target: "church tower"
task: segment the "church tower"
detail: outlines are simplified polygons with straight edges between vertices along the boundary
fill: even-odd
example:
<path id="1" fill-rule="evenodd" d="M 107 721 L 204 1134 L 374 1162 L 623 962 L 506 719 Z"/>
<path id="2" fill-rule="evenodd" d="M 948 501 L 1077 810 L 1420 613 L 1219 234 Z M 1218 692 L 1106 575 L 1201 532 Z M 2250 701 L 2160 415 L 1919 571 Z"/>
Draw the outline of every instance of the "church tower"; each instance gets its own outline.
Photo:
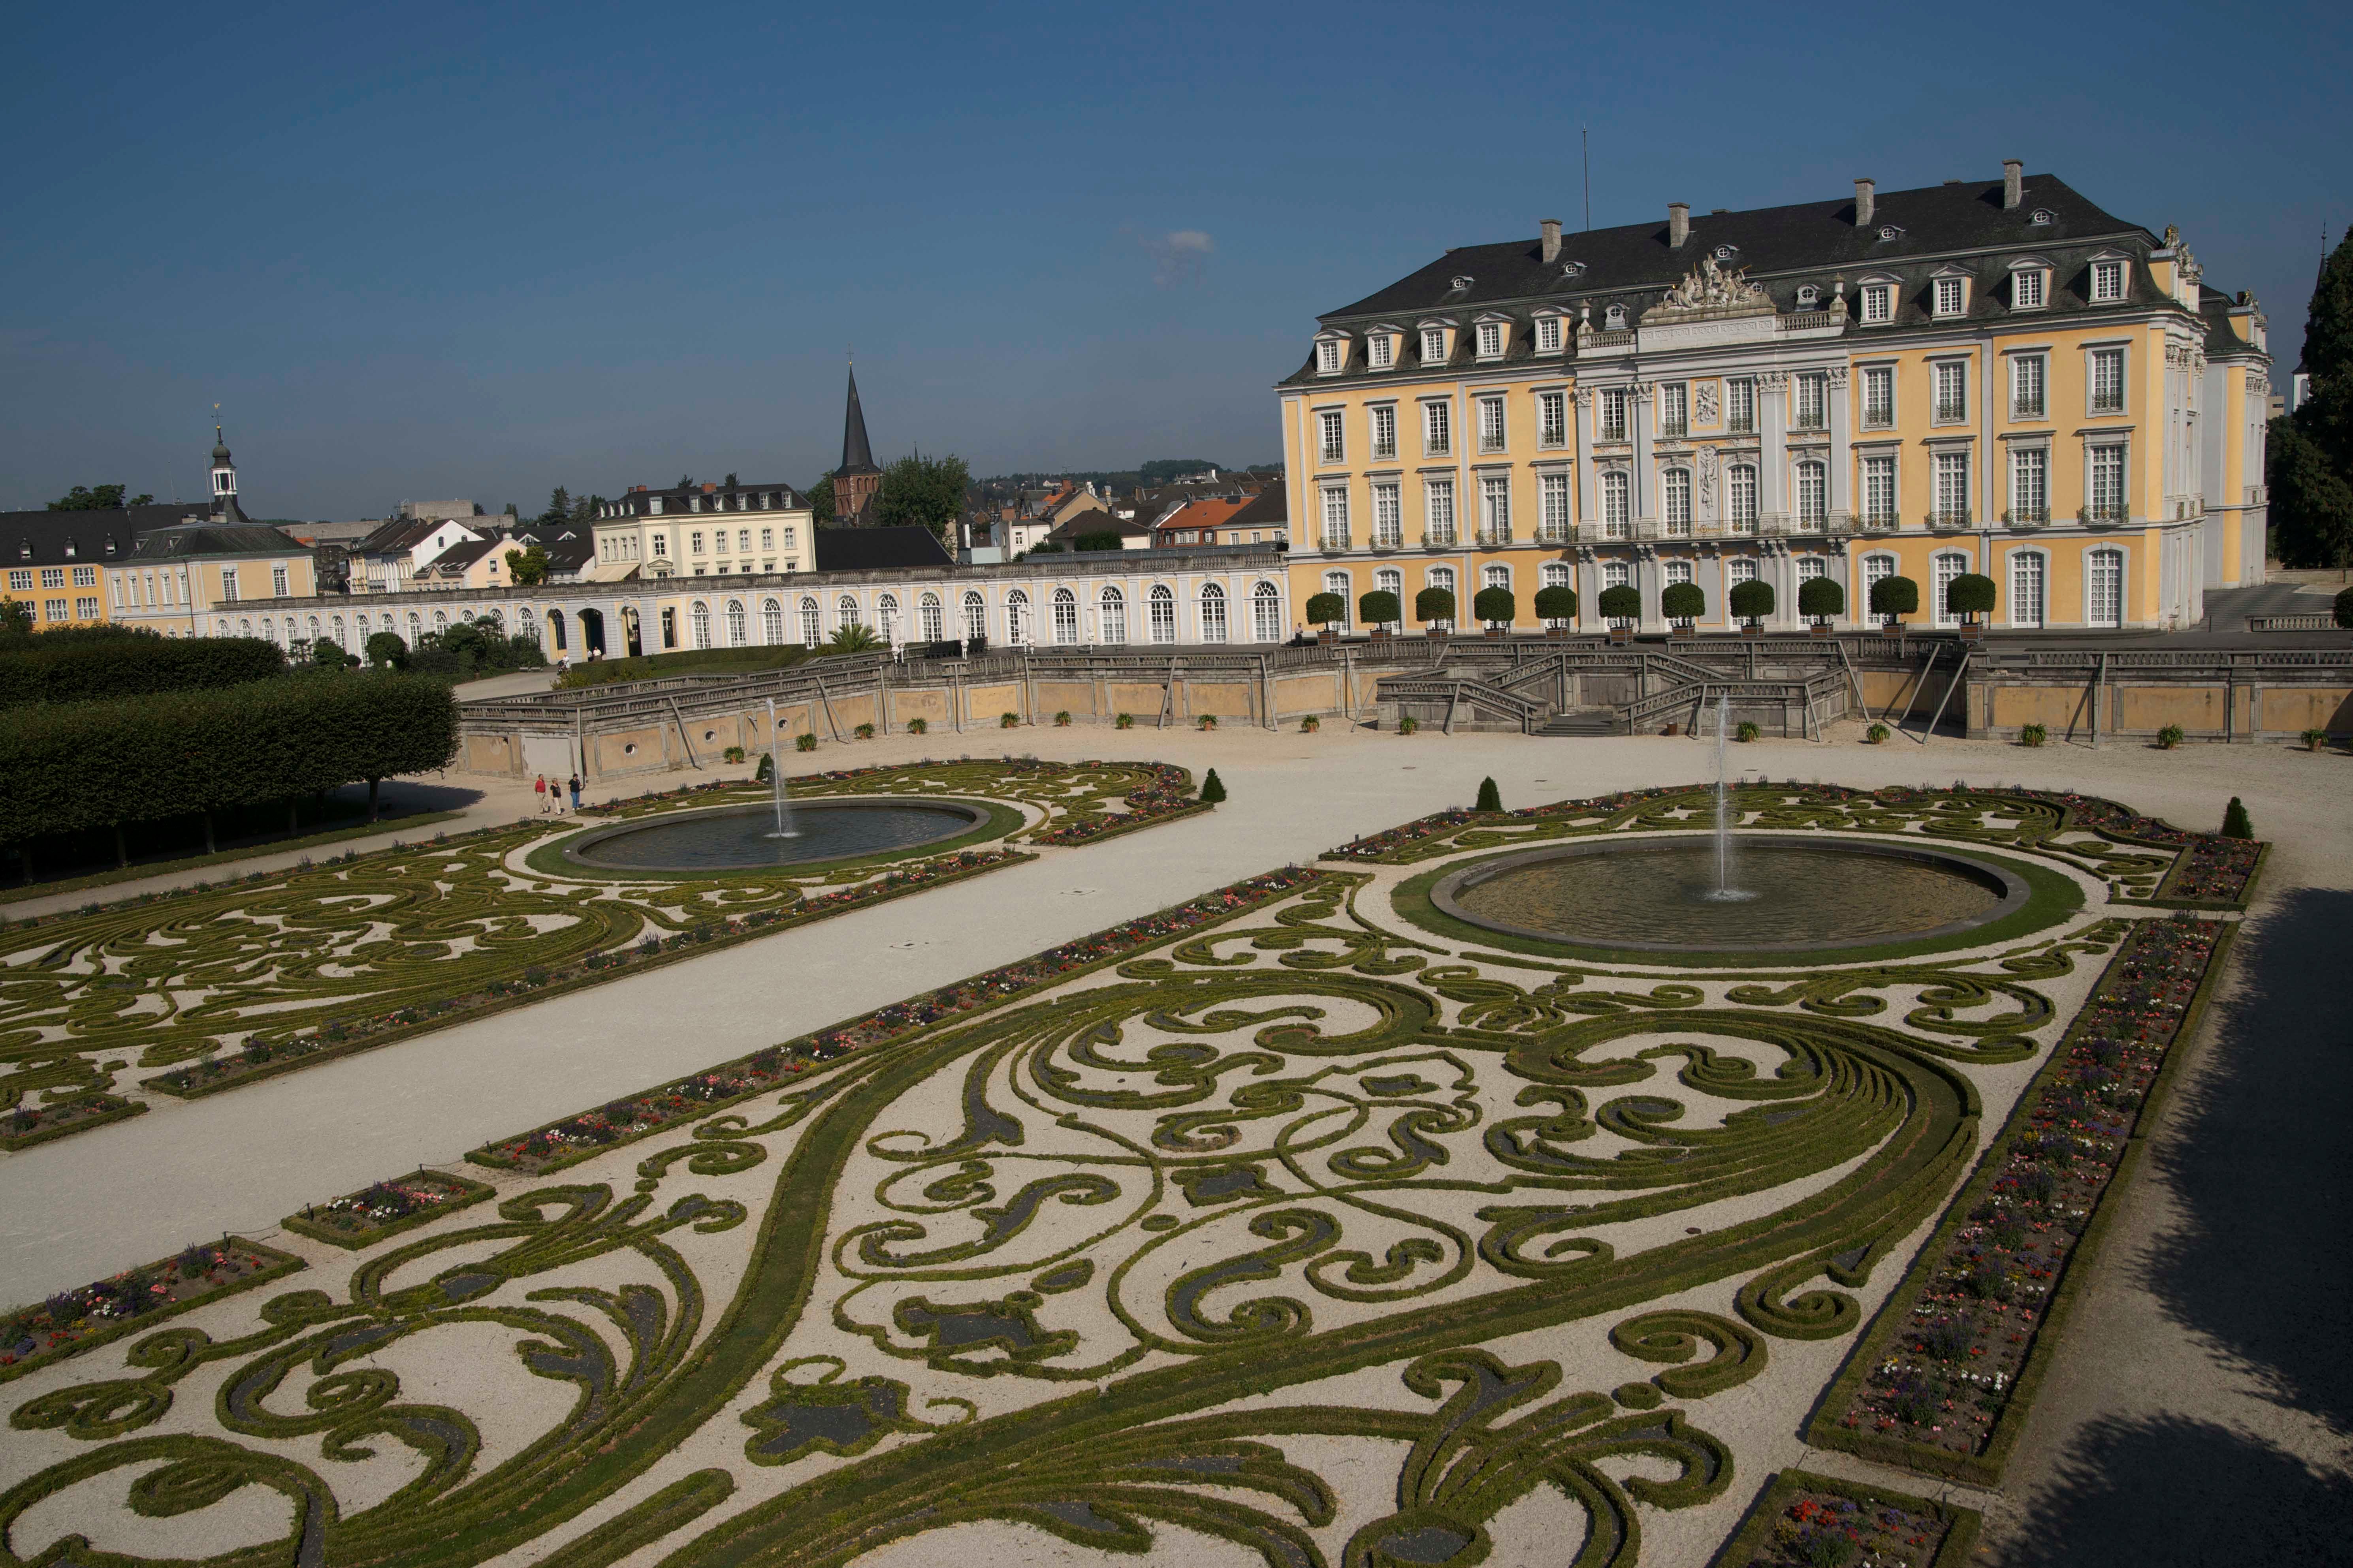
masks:
<path id="1" fill-rule="evenodd" d="M 212 522 L 244 524 L 249 521 L 241 510 L 237 496 L 237 479 L 230 450 L 226 445 L 220 426 L 216 425 L 216 442 L 213 451 L 210 475 L 212 503 Z"/>
<path id="2" fill-rule="evenodd" d="M 866 514 L 882 477 L 882 470 L 874 462 L 852 366 L 849 374 L 841 464 L 831 477 L 837 523 L 843 525 L 861 525 L 871 521 Z"/>

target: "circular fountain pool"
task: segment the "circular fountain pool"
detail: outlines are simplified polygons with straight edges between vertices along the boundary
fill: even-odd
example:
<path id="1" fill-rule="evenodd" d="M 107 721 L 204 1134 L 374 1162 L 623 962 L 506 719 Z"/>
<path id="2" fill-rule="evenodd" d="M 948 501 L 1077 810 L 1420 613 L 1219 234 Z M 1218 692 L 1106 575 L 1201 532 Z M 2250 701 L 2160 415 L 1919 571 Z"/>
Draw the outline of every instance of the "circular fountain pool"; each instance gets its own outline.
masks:
<path id="1" fill-rule="evenodd" d="M 1576 843 L 1506 856 L 1463 868 L 1440 879 L 1429 892 L 1436 909 L 1459 921 L 1511 935 L 1609 949 L 1713 952 L 1786 952 L 1854 947 L 1950 935 L 1989 923 L 2025 905 L 2031 892 L 2023 879 L 1997 863 L 1933 847 L 1847 839 L 1734 835 L 1728 890 L 1719 889 L 1714 840 L 1677 837 Z"/>
<path id="2" fill-rule="evenodd" d="M 802 866 L 911 849 L 965 836 L 991 819 L 986 808 L 958 802 L 824 801 L 791 806 L 792 837 L 777 837 L 775 809 L 767 804 L 668 815 L 591 832 L 566 843 L 564 857 L 580 867 L 625 871 L 704 871 Z"/>

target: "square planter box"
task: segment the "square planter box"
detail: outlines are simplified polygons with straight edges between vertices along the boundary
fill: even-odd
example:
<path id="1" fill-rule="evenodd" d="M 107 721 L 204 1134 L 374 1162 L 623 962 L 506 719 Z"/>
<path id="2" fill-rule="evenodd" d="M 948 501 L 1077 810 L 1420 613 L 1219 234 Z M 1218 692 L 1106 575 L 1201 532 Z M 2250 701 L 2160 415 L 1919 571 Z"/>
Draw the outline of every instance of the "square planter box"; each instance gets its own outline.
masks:
<path id="1" fill-rule="evenodd" d="M 1509 635 L 1509 628 L 1491 626 L 1484 629 L 1484 637 L 1491 638 L 1501 638 Z"/>
<path id="2" fill-rule="evenodd" d="M 1832 627 L 1827 624 L 1816 624 L 1810 627 L 1810 633 L 1812 637 L 1830 637 L 1832 634 Z"/>
<path id="3" fill-rule="evenodd" d="M 1318 632 L 1316 640 L 1319 645 L 1326 645 L 1334 643 L 1339 640 L 1338 634 L 1331 629 L 1323 629 Z"/>
<path id="4" fill-rule="evenodd" d="M 1385 628 L 1374 628 L 1368 633 L 1369 640 L 1376 642 L 1384 642 L 1391 639 L 1392 633 Z"/>
<path id="5" fill-rule="evenodd" d="M 1614 645 L 1622 645 L 1630 644 L 1633 635 L 1630 628 L 1620 627 L 1612 627 L 1609 634 L 1609 639 Z"/>
<path id="6" fill-rule="evenodd" d="M 1546 627 L 1544 635 L 1548 638 L 1557 639 L 1566 638 L 1570 633 L 1566 626 L 1555 625 Z"/>

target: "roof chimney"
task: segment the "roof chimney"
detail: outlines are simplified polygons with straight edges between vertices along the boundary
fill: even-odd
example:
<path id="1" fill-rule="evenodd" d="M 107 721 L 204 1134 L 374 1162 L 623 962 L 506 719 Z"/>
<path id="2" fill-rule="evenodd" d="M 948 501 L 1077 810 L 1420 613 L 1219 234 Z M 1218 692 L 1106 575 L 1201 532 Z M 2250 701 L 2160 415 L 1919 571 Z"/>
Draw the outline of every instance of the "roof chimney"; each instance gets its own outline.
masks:
<path id="1" fill-rule="evenodd" d="M 1549 266 L 1557 260 L 1561 246 L 1561 221 L 1556 219 L 1541 219 L 1542 241 L 1541 257 L 1544 263 Z"/>
<path id="2" fill-rule="evenodd" d="M 1855 201 L 1855 225 L 1859 227 L 1869 226 L 1873 221 L 1875 208 L 1875 180 L 1869 178 L 1858 178 L 1854 180 Z"/>
<path id="3" fill-rule="evenodd" d="M 1679 248 L 1684 245 L 1689 236 L 1689 203 L 1672 202 L 1668 205 L 1671 247 Z"/>
<path id="4" fill-rule="evenodd" d="M 2003 207 L 2007 210 L 2018 208 L 2022 201 L 2022 161 L 2013 159 L 2003 161 L 2004 179 Z"/>

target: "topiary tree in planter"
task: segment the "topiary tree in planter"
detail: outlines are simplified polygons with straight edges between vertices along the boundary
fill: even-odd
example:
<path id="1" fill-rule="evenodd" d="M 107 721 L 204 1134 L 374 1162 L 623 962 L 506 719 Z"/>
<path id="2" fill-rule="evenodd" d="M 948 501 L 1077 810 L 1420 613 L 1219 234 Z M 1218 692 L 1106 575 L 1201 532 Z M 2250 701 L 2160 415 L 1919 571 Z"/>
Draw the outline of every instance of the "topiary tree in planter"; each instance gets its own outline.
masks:
<path id="1" fill-rule="evenodd" d="M 1733 584 L 1727 595 L 1727 605 L 1736 617 L 1746 623 L 1750 630 L 1761 629 L 1762 619 L 1773 613 L 1777 597 L 1771 585 L 1760 579 L 1750 579 Z"/>
<path id="2" fill-rule="evenodd" d="M 1919 602 L 1918 584 L 1908 577 L 1890 575 L 1872 584 L 1869 593 L 1869 609 L 1884 619 L 1888 629 L 1894 629 L 1899 617 L 1917 613 Z"/>
<path id="3" fill-rule="evenodd" d="M 1327 634 L 1346 618 L 1345 600 L 1341 595 L 1326 591 L 1314 594 L 1306 601 L 1305 613 L 1307 622 L 1323 629 Z"/>
<path id="4" fill-rule="evenodd" d="M 1455 597 L 1451 590 L 1442 587 L 1432 586 L 1424 588 L 1416 596 L 1415 608 L 1418 620 L 1433 628 L 1441 623 L 1451 623 L 1456 608 Z"/>
<path id="5" fill-rule="evenodd" d="M 1556 584 L 1539 588 L 1534 599 L 1534 607 L 1538 617 L 1555 627 L 1577 619 L 1578 606 L 1577 595 L 1574 589 L 1564 584 Z"/>
<path id="6" fill-rule="evenodd" d="M 1843 585 L 1835 579 L 1825 576 L 1804 580 L 1799 585 L 1798 600 L 1800 613 L 1812 621 L 1818 629 L 1827 629 L 1831 621 L 1845 612 L 1845 594 Z"/>
<path id="7" fill-rule="evenodd" d="M 1516 616 L 1515 597 L 1510 589 L 1496 584 L 1480 590 L 1473 598 L 1474 614 L 1479 620 L 1487 624 L 1491 632 L 1498 632 L 1508 627 Z"/>
<path id="8" fill-rule="evenodd" d="M 1384 630 L 1402 621 L 1402 609 L 1398 594 L 1385 590 L 1374 590 L 1361 595 L 1358 605 L 1360 621 L 1369 627 Z"/>
<path id="9" fill-rule="evenodd" d="M 1694 583 L 1674 583 L 1663 587 L 1660 595 L 1661 615 L 1672 622 L 1682 624 L 1687 629 L 1691 624 L 1706 613 L 1704 591 Z"/>
<path id="10" fill-rule="evenodd" d="M 1954 578 L 1947 586 L 1947 610 L 1962 616 L 1966 625 L 1977 626 L 1978 616 L 1990 615 L 1996 607 L 1998 588 L 1992 578 L 1978 574 L 1964 573 Z"/>
<path id="11" fill-rule="evenodd" d="M 1630 584 L 1618 584 L 1603 588 L 1598 599 L 1599 613 L 1620 630 L 1641 617 L 1641 599 L 1639 590 Z"/>

